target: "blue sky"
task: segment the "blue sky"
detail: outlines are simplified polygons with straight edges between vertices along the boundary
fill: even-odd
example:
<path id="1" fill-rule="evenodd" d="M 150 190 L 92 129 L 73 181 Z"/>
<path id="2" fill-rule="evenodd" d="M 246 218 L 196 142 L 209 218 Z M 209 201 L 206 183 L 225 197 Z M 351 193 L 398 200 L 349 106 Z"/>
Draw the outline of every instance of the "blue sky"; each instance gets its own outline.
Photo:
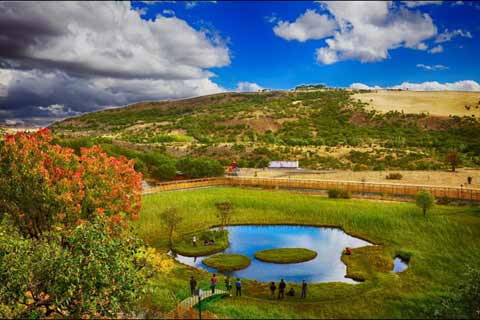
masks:
<path id="1" fill-rule="evenodd" d="M 391 86 L 405 82 L 423 82 L 427 81 L 452 82 L 469 79 L 480 82 L 480 65 L 477 58 L 480 54 L 480 4 L 467 3 L 455 4 L 445 2 L 441 4 L 431 3 L 410 8 L 397 1 L 396 6 L 403 6 L 412 11 L 419 11 L 429 15 L 437 29 L 436 34 L 423 41 L 431 47 L 436 46 L 435 41 L 436 36 L 446 31 L 460 30 L 470 33 L 471 38 L 457 36 L 448 41 L 442 43 L 444 52 L 433 54 L 425 50 L 418 50 L 407 48 L 388 49 L 388 58 L 372 62 L 362 62 L 358 59 L 351 59 L 327 65 L 317 61 L 315 57 L 315 50 L 325 45 L 325 39 L 314 39 L 303 42 L 292 40 L 288 41 L 276 35 L 273 29 L 279 21 L 293 22 L 307 10 L 314 10 L 320 14 L 329 14 L 328 9 L 323 8 L 318 3 L 305 1 L 292 2 L 278 1 L 264 1 L 260 2 L 248 1 L 229 2 L 217 1 L 216 3 L 202 2 L 192 7 L 184 2 L 155 2 L 151 4 L 135 3 L 134 7 L 146 8 L 146 12 L 141 18 L 152 19 L 157 15 L 171 10 L 177 18 L 183 19 L 196 28 L 206 27 L 216 31 L 225 39 L 232 56 L 231 62 L 228 66 L 210 69 L 218 76 L 213 80 L 224 88 L 234 88 L 239 81 L 249 81 L 268 88 L 291 88 L 301 83 L 325 83 L 332 86 L 346 87 L 355 82 L 360 82 L 368 85 Z M 449 69 L 429 70 L 417 67 L 417 63 L 428 66 L 443 65 Z M 276 17 L 275 21 L 269 22 L 269 17 Z"/>
<path id="2" fill-rule="evenodd" d="M 301 84 L 322 83 L 332 87 L 373 88 L 399 88 L 413 90 L 457 90 L 480 91 L 480 68 L 477 57 L 480 53 L 480 3 L 455 1 L 383 1 L 379 2 L 317 1 L 234 1 L 112 1 L 90 2 L 77 1 L 0 2 L 0 125 L 25 126 L 43 126 L 64 118 L 98 110 L 126 105 L 140 101 L 154 101 L 192 97 L 227 91 L 257 91 L 262 88 L 289 89 Z"/>

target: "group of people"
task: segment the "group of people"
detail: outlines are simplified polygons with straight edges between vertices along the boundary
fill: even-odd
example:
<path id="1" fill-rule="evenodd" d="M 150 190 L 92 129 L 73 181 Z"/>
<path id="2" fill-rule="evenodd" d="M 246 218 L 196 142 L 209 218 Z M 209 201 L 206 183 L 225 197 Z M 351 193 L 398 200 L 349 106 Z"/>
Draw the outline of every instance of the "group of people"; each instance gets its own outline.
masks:
<path id="1" fill-rule="evenodd" d="M 278 286 L 278 299 L 282 299 L 285 297 L 286 284 L 283 278 L 281 280 Z M 302 281 L 301 290 L 301 299 L 305 299 L 307 295 L 307 284 L 305 280 Z M 275 282 L 271 282 L 270 286 L 271 296 L 273 298 L 275 298 L 275 292 L 277 289 Z M 295 290 L 292 286 L 290 288 L 286 294 L 288 296 L 295 296 Z"/>
<path id="2" fill-rule="evenodd" d="M 215 245 L 215 240 L 211 239 L 209 240 L 205 239 L 203 242 L 203 245 L 206 246 L 211 245 Z M 197 240 L 195 234 L 192 238 L 192 244 L 195 248 L 197 245 Z"/>
<path id="3" fill-rule="evenodd" d="M 282 278 L 278 286 L 278 299 L 283 299 L 285 296 L 285 291 L 287 286 L 285 281 Z M 193 276 L 191 276 L 190 283 L 191 295 L 193 296 L 199 294 L 197 290 L 197 282 Z M 240 278 L 237 278 L 235 282 L 236 293 L 234 294 L 237 296 L 242 296 L 242 284 Z M 214 273 L 211 279 L 211 285 L 210 287 L 213 295 L 217 286 L 218 278 Z M 303 280 L 301 286 L 301 299 L 305 299 L 307 295 L 307 284 L 305 280 Z M 224 281 L 226 290 L 230 293 L 232 288 L 230 277 L 227 275 Z M 269 287 L 271 292 L 271 297 L 275 298 L 276 295 L 277 285 L 272 281 Z M 289 296 L 295 296 L 295 289 L 291 286 L 286 295 Z"/>
<path id="4" fill-rule="evenodd" d="M 191 296 L 197 295 L 199 294 L 197 290 L 197 282 L 193 276 L 191 276 L 190 283 Z M 218 279 L 215 273 L 212 277 L 211 280 L 211 286 L 210 286 L 212 294 L 214 294 L 217 285 Z M 235 281 L 236 295 L 237 296 L 241 296 L 241 292 L 242 286 L 240 278 L 236 278 L 238 279 Z M 224 281 L 225 281 L 225 287 L 226 289 L 230 294 L 232 287 L 231 281 L 229 276 L 227 276 Z"/>

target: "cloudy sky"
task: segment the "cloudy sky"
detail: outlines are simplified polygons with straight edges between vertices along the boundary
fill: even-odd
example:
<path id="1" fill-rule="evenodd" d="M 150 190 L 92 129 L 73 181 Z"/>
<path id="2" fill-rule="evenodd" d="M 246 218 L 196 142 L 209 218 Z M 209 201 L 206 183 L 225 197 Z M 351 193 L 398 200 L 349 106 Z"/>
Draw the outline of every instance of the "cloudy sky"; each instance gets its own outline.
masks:
<path id="1" fill-rule="evenodd" d="M 146 100 L 157 100 L 189 97 L 225 91 L 256 91 L 262 88 L 288 89 L 300 84 L 321 83 L 331 86 L 360 88 L 379 87 L 408 88 L 412 90 L 480 90 L 480 68 L 478 60 L 480 53 L 480 3 L 456 1 L 330 2 L 299 2 L 140 1 L 130 2 L 0 2 L 0 124 L 44 126 L 56 120 L 88 112 Z"/>

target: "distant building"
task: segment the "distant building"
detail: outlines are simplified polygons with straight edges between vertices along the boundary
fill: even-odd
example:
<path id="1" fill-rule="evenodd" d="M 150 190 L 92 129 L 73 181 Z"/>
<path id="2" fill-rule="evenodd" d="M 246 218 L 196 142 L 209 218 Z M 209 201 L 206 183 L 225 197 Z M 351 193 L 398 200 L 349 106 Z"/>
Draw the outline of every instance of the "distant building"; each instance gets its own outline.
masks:
<path id="1" fill-rule="evenodd" d="M 299 169 L 299 161 L 271 161 L 269 164 L 268 168 L 275 169 Z"/>

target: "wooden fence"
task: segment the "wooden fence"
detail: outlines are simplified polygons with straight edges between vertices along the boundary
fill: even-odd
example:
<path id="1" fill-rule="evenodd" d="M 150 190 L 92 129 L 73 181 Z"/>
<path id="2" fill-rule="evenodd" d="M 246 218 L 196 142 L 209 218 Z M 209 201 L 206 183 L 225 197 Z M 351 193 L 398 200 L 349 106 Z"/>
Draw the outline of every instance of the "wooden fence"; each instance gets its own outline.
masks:
<path id="1" fill-rule="evenodd" d="M 381 194 L 399 196 L 413 196 L 419 191 L 423 189 L 428 190 L 436 198 L 447 198 L 455 200 L 464 200 L 476 202 L 480 202 L 480 189 L 441 186 L 425 185 L 397 184 L 350 181 L 311 180 L 303 179 L 269 178 L 224 177 L 223 177 L 218 178 L 213 178 L 186 180 L 173 181 L 161 183 L 144 191 L 144 194 L 175 190 L 225 185 L 232 186 L 243 186 L 269 188 L 275 188 L 309 190 L 319 190 L 338 189 L 347 190 L 353 193 L 368 194 Z"/>

